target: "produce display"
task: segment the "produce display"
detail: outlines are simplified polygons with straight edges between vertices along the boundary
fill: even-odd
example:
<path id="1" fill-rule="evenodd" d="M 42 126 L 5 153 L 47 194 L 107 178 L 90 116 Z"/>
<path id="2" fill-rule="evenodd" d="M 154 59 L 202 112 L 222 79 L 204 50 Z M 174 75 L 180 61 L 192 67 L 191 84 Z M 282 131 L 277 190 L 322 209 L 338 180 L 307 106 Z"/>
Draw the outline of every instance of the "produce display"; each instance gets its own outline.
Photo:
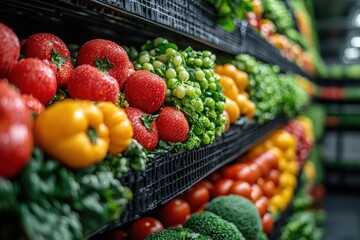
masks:
<path id="1" fill-rule="evenodd" d="M 295 79 L 297 75 L 287 74 L 281 74 L 278 67 L 263 63 L 248 55 L 243 54 L 237 56 L 232 62 L 237 68 L 246 72 L 249 76 L 249 84 L 248 91 L 251 101 L 256 105 L 255 118 L 259 123 L 263 123 L 279 114 L 284 114 L 290 116 L 299 111 L 301 107 L 305 105 L 309 101 L 309 97 L 302 87 L 298 85 Z"/>
<path id="2" fill-rule="evenodd" d="M 317 51 L 309 51 L 309 45 L 301 33 L 295 29 L 295 22 L 289 10 L 284 1 L 278 0 L 255 0 L 239 1 L 231 0 L 223 1 L 207 0 L 217 9 L 219 19 L 218 23 L 227 31 L 234 31 L 237 23 L 241 20 L 246 20 L 251 27 L 259 32 L 270 44 L 279 49 L 282 55 L 286 58 L 298 64 L 302 69 L 311 74 L 315 74 L 315 59 L 320 61 L 316 63 L 318 70 L 322 61 Z"/>
<path id="3" fill-rule="evenodd" d="M 360 99 L 360 88 L 358 87 L 319 87 L 319 89 L 316 95 L 318 98 L 326 100 L 336 100 L 343 101 L 350 100 L 355 100 L 355 101 Z"/>
<path id="4" fill-rule="evenodd" d="M 241 125 L 244 118 L 258 124 L 263 124 L 281 114 L 293 117 L 308 101 L 313 89 L 305 80 L 291 73 L 281 74 L 278 66 L 263 63 L 248 55 L 239 55 L 232 59 L 223 61 L 207 50 L 198 51 L 190 47 L 183 49 L 161 37 L 148 41 L 138 49 L 119 45 L 107 39 L 94 39 L 75 47 L 51 33 L 35 33 L 20 42 L 16 35 L 9 27 L 0 22 L 0 108 L 2 125 L 0 129 L 0 194 L 0 239 L 84 239 L 100 227 L 120 218 L 126 206 L 133 198 L 132 190 L 124 183 L 122 178 L 145 170 L 148 162 L 158 155 L 190 150 L 212 143 L 228 129 L 230 124 Z M 312 127 L 307 119 L 299 119 L 274 133 L 235 162 L 219 170 L 168 202 L 156 211 L 127 224 L 121 228 L 101 235 L 100 239 L 240 239 L 264 239 L 273 229 L 278 215 L 288 207 L 297 185 L 297 174 L 313 142 Z M 252 10 L 258 20 L 263 14 L 261 1 L 209 1 L 221 11 L 221 22 L 229 32 L 234 28 L 233 18 L 251 19 Z M 258 26 L 266 32 L 273 31 L 272 22 L 263 21 Z"/>
<path id="5" fill-rule="evenodd" d="M 219 83 L 219 78 L 216 77 L 213 70 L 216 56 L 209 51 L 196 51 L 190 47 L 183 50 L 179 50 L 177 45 L 162 38 L 158 38 L 153 41 L 150 41 L 143 45 L 140 54 L 135 58 L 134 65 L 136 70 L 143 69 L 154 73 L 166 81 L 165 97 L 165 105 L 174 107 L 176 109 L 181 111 L 188 121 L 188 125 L 183 121 L 179 124 L 180 118 L 175 121 L 166 120 L 168 125 L 177 125 L 177 129 L 173 129 L 175 134 L 183 133 L 188 138 L 179 136 L 181 141 L 176 142 L 182 142 L 174 146 L 177 150 L 190 150 L 203 144 L 208 144 L 214 142 L 215 138 L 221 135 L 225 128 L 225 117 L 222 115 L 226 107 L 225 100 L 222 94 L 222 88 Z M 162 149 L 159 143 L 159 149 L 155 150 L 153 154 L 161 154 L 167 151 L 166 147 Z M 164 134 L 173 135 L 166 130 L 160 131 L 160 140 L 162 136 L 168 139 Z M 161 126 L 165 126 L 165 119 L 155 122 Z M 148 88 L 142 88 L 146 91 L 153 91 Z M 125 95 L 127 95 L 127 86 L 125 89 Z M 147 93 L 139 93 L 144 95 Z M 131 102 L 128 101 L 131 107 Z"/>
<path id="6" fill-rule="evenodd" d="M 179 232 L 183 232 L 184 236 L 190 234 L 196 239 L 204 236 L 213 239 L 267 239 L 266 235 L 271 233 L 282 213 L 288 209 L 293 199 L 298 183 L 298 176 L 301 166 L 297 154 L 302 154 L 298 149 L 297 138 L 284 129 L 289 128 L 290 124 L 284 128 L 279 129 L 250 150 L 236 161 L 213 173 L 184 192 L 166 203 L 150 214 L 126 225 L 120 229 L 128 239 L 143 239 L 136 236 L 148 237 L 145 239 L 158 239 L 162 236 L 166 239 L 177 239 Z M 295 134 L 301 133 L 304 139 L 313 139 L 311 130 L 312 126 L 308 118 L 301 116 L 297 120 L 304 130 Z M 310 165 L 306 164 L 305 171 L 310 175 L 310 179 L 314 180 L 314 172 Z M 98 239 L 107 239 L 106 235 Z M 150 228 L 155 225 L 161 228 Z M 297 200 L 298 206 L 302 203 Z M 133 229 L 138 229 L 135 234 Z M 141 222 L 142 228 L 138 227 Z"/>
<path id="7" fill-rule="evenodd" d="M 323 194 L 318 194 L 322 187 L 316 185 L 315 179 L 316 179 L 317 172 L 314 168 L 312 161 L 307 161 L 305 166 L 304 171 L 301 177 L 301 183 L 300 188 L 297 194 L 294 198 L 292 206 L 292 211 L 290 216 L 286 223 L 281 230 L 281 234 L 279 239 L 283 240 L 304 238 L 305 239 L 320 240 L 324 234 L 324 230 L 321 226 L 324 219 L 324 213 L 322 209 L 316 203 L 323 198 Z"/>

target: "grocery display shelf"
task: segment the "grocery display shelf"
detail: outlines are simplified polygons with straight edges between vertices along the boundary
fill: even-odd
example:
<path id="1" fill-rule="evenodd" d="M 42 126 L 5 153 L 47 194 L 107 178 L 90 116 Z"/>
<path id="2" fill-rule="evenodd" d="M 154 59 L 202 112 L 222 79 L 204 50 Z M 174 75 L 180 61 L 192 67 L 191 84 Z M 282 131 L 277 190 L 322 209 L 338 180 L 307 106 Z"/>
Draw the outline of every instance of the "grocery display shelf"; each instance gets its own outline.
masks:
<path id="1" fill-rule="evenodd" d="M 50 31 L 54 33 L 61 32 L 63 40 L 82 43 L 92 37 L 110 37 L 114 40 L 129 42 L 133 44 L 143 44 L 145 39 L 163 36 L 183 47 L 191 46 L 200 49 L 208 49 L 219 55 L 234 55 L 242 53 L 247 53 L 265 62 L 279 65 L 283 72 L 291 71 L 312 79 L 310 75 L 301 70 L 298 65 L 286 59 L 281 55 L 279 50 L 270 45 L 259 33 L 249 27 L 246 22 L 239 22 L 234 32 L 229 33 L 217 25 L 217 14 L 214 8 L 205 1 L 192 0 L 170 1 L 160 0 L 156 1 L 152 0 L 55 0 L 51 1 L 39 0 L 2 0 L 0 4 L 1 20 L 16 30 L 16 28 L 22 28 L 22 39 L 32 34 L 31 30 Z M 30 27 L 24 30 L 24 24 Z"/>
<path id="2" fill-rule="evenodd" d="M 327 98 L 315 97 L 313 98 L 314 102 L 325 104 L 338 104 L 336 105 L 345 104 L 360 104 L 360 99 L 333 99 Z"/>
<path id="3" fill-rule="evenodd" d="M 314 80 L 318 85 L 323 86 L 340 86 L 338 87 L 345 86 L 360 86 L 360 79 L 349 79 L 345 78 L 341 79 L 326 79 L 314 78 Z"/>
<path id="4" fill-rule="evenodd" d="M 286 223 L 291 214 L 292 210 L 292 205 L 294 198 L 295 197 L 293 197 L 288 207 L 282 212 L 280 217 L 279 217 L 275 223 L 273 231 L 268 235 L 268 239 L 271 240 L 278 240 L 281 234 L 281 230 L 282 228 Z M 302 167 L 299 172 L 297 176 L 297 182 L 300 183 L 300 179 L 303 171 L 303 167 Z M 300 185 L 298 184 L 295 189 L 293 196 L 296 196 L 297 193 L 300 188 Z"/>
<path id="5" fill-rule="evenodd" d="M 169 154 L 152 159 L 148 164 L 144 172 L 130 172 L 127 176 L 120 179 L 123 184 L 128 186 L 132 189 L 134 197 L 132 201 L 126 207 L 121 218 L 104 226 L 93 233 L 90 237 L 94 237 L 104 232 L 121 226 L 128 222 L 136 219 L 141 215 L 154 209 L 180 194 L 205 177 L 223 166 L 237 159 L 249 149 L 264 138 L 273 131 L 286 123 L 288 119 L 282 115 L 268 122 L 263 125 L 258 125 L 247 121 L 240 126 L 233 126 L 212 144 L 206 145 L 194 150 Z"/>

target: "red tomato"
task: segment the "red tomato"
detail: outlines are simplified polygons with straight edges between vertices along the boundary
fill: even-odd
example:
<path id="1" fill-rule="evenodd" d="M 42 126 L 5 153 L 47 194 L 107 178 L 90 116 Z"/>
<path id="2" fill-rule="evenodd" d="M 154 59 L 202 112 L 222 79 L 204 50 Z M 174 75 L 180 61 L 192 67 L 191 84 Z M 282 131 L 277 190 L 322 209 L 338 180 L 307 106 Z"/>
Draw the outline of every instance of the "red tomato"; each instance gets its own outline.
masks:
<path id="1" fill-rule="evenodd" d="M 228 194 L 233 194 L 242 196 L 247 198 L 251 200 L 251 190 L 252 192 L 251 185 L 247 182 L 242 181 L 240 180 L 236 180 L 238 181 L 234 181 L 233 185 L 231 187 L 228 192 Z"/>
<path id="2" fill-rule="evenodd" d="M 261 188 L 256 184 L 254 184 L 252 185 L 251 198 L 253 202 L 255 202 L 261 198 L 262 195 L 263 197 L 263 192 Z"/>
<path id="3" fill-rule="evenodd" d="M 231 179 L 227 178 L 223 178 L 223 179 L 218 180 L 214 185 L 212 193 L 213 198 L 214 197 L 226 195 L 228 194 L 229 190 L 233 184 L 235 182 Z"/>
<path id="4" fill-rule="evenodd" d="M 222 176 L 220 172 L 219 171 L 215 171 L 217 172 L 214 172 L 207 177 L 207 178 L 211 183 L 215 183 L 216 182 L 220 179 L 222 178 Z"/>
<path id="5" fill-rule="evenodd" d="M 271 233 L 271 231 L 272 231 L 274 227 L 274 223 L 272 218 L 270 214 L 268 213 L 266 213 L 262 218 L 263 231 L 267 234 Z"/>
<path id="6" fill-rule="evenodd" d="M 266 214 L 268 206 L 268 199 L 264 196 L 263 195 L 260 199 L 255 202 L 255 205 L 258 210 L 261 217 L 262 217 Z"/>
<path id="7" fill-rule="evenodd" d="M 276 189 L 275 185 L 273 181 L 267 181 L 265 184 L 263 191 L 264 191 L 264 195 L 269 198 L 270 198 L 275 195 L 276 191 Z"/>
<path id="8" fill-rule="evenodd" d="M 252 164 L 249 166 L 253 173 L 253 175 L 255 179 L 254 184 L 258 178 L 262 177 L 262 173 L 257 164 Z"/>
<path id="9" fill-rule="evenodd" d="M 178 197 L 175 198 L 171 200 L 162 207 L 159 212 L 159 218 L 165 227 L 168 227 L 177 224 L 184 224 L 186 220 L 190 215 L 191 213 L 191 209 L 189 204 L 184 200 Z"/>
<path id="10" fill-rule="evenodd" d="M 201 206 L 192 213 L 198 213 L 204 211 L 205 208 L 207 204 L 204 204 Z"/>
<path id="11" fill-rule="evenodd" d="M 264 162 L 263 158 L 256 158 L 254 161 L 254 165 L 255 163 L 260 171 L 261 171 L 262 175 L 263 176 L 264 176 L 269 173 L 270 168 L 269 164 L 265 161 Z"/>
<path id="12" fill-rule="evenodd" d="M 210 200 L 210 193 L 209 191 L 204 185 L 200 184 L 196 184 L 185 192 L 183 196 L 185 200 L 189 203 L 190 206 L 192 211 L 194 211 Z"/>
<path id="13" fill-rule="evenodd" d="M 277 186 L 279 184 L 279 180 L 280 174 L 278 170 L 274 169 L 273 169 L 267 174 L 266 179 L 266 180 L 270 180 L 274 182 L 275 186 Z"/>
<path id="14" fill-rule="evenodd" d="M 164 229 L 162 223 L 158 220 L 154 218 L 149 217 L 145 217 L 134 221 L 130 226 L 129 228 L 129 232 L 128 233 L 131 240 L 143 240 L 148 236 L 155 232 L 157 232 L 163 229 Z"/>
<path id="15" fill-rule="evenodd" d="M 256 184 L 260 187 L 262 191 L 264 191 L 266 180 L 265 182 L 264 178 L 260 177 L 262 178 L 258 178 Z"/>
<path id="16" fill-rule="evenodd" d="M 124 240 L 128 238 L 128 234 L 125 232 L 121 230 L 115 230 L 107 232 L 105 234 L 101 235 L 102 236 L 98 239 L 101 240 Z"/>
<path id="17" fill-rule="evenodd" d="M 202 185 L 208 189 L 210 193 L 212 192 L 213 188 L 213 184 L 209 181 L 205 179 L 202 180 L 197 184 Z"/>
<path id="18" fill-rule="evenodd" d="M 256 182 L 260 172 L 259 170 L 254 168 L 254 167 L 249 166 L 240 170 L 237 176 L 236 180 L 242 180 L 247 182 L 251 184 L 255 183 Z"/>
<path id="19" fill-rule="evenodd" d="M 274 169 L 278 168 L 278 155 L 271 150 L 270 150 L 265 153 L 265 156 L 264 156 L 270 167 L 270 168 Z"/>
<path id="20" fill-rule="evenodd" d="M 225 178 L 229 178 L 234 180 L 238 180 L 238 175 L 242 169 L 248 166 L 248 164 L 244 163 L 239 163 L 232 165 L 228 167 L 224 170 L 224 176 Z"/>

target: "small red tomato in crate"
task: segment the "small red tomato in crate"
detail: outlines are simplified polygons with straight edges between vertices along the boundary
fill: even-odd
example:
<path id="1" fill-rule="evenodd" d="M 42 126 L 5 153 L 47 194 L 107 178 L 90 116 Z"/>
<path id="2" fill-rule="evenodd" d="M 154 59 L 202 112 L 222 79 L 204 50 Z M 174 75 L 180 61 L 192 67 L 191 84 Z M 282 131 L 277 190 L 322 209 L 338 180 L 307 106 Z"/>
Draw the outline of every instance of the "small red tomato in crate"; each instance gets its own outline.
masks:
<path id="1" fill-rule="evenodd" d="M 76 67 L 68 82 L 68 91 L 71 97 L 77 99 L 82 99 L 94 101 L 109 101 L 115 103 L 118 97 L 119 93 L 119 87 L 117 82 L 114 78 L 107 74 L 96 69 L 96 68 L 89 65 L 82 65 L 77 67 Z"/>
<path id="2" fill-rule="evenodd" d="M 247 182 L 242 181 L 240 180 L 236 180 L 238 181 L 234 181 L 234 182 L 230 189 L 229 188 L 228 194 L 233 194 L 242 196 L 250 200 L 251 200 L 251 193 L 252 189 L 250 184 Z"/>
<path id="3" fill-rule="evenodd" d="M 219 179 L 214 185 L 212 193 L 212 196 L 215 197 L 221 196 L 228 195 L 228 193 L 230 189 L 234 182 L 234 180 L 227 178 L 221 178 L 223 179 Z"/>
<path id="4" fill-rule="evenodd" d="M 3 78 L 8 76 L 12 69 L 16 64 L 20 55 L 20 45 L 19 40 L 15 33 L 14 33 L 12 29 L 1 23 L 0 24 L 0 78 Z"/>
<path id="5" fill-rule="evenodd" d="M 185 223 L 185 222 L 190 215 L 191 213 L 191 209 L 189 204 L 184 200 L 178 197 L 176 197 L 168 202 L 162 207 L 161 208 L 159 212 L 159 218 L 165 227 L 169 227 L 177 225 L 181 225 Z"/>
<path id="6" fill-rule="evenodd" d="M 131 107 L 136 107 L 147 113 L 153 113 L 159 109 L 163 104 L 165 99 L 166 93 L 166 84 L 164 80 L 160 77 L 152 73 L 145 70 L 139 70 L 130 75 L 125 85 L 125 95 L 126 99 Z"/>
<path id="7" fill-rule="evenodd" d="M 67 46 L 61 39 L 54 35 L 49 33 L 39 33 L 30 36 L 25 42 L 22 48 L 22 52 L 23 52 L 26 58 L 37 58 L 47 63 L 51 68 L 54 72 L 57 81 L 57 85 L 60 87 L 66 86 L 74 68 L 71 62 L 71 57 L 70 52 Z"/>
<path id="8" fill-rule="evenodd" d="M 191 208 L 192 211 L 194 211 L 201 207 L 203 205 L 207 203 L 210 199 L 210 193 L 208 189 L 202 184 L 200 183 L 201 184 L 198 183 L 186 191 L 184 192 L 183 197 L 189 204 Z"/>
<path id="9" fill-rule="evenodd" d="M 129 228 L 128 235 L 131 240 L 143 240 L 148 236 L 155 232 L 157 232 L 163 229 L 164 229 L 162 223 L 158 220 L 154 218 L 150 217 L 144 217 L 134 221 L 130 226 Z"/>
<path id="10" fill-rule="evenodd" d="M 55 74 L 51 68 L 41 60 L 34 58 L 27 58 L 19 61 L 13 68 L 13 69 L 9 75 L 9 81 L 17 86 L 22 94 L 32 95 L 40 101 L 43 105 L 47 105 L 54 96 L 56 94 L 57 86 Z"/>
<path id="11" fill-rule="evenodd" d="M 159 137 L 158 129 L 156 123 L 150 114 L 148 114 L 137 108 L 129 107 L 125 109 L 125 111 L 130 121 L 133 128 L 133 138 L 137 140 L 142 146 L 148 150 L 154 150 L 158 143 Z"/>
<path id="12" fill-rule="evenodd" d="M 124 87 L 124 85 L 128 78 L 134 71 L 133 65 L 130 60 L 125 50 L 120 46 L 114 42 L 108 40 L 102 39 L 93 39 L 84 44 L 79 50 L 77 58 L 77 66 L 88 64 L 97 68 L 101 71 L 106 72 L 110 75 L 117 80 L 120 90 Z"/>
<path id="13" fill-rule="evenodd" d="M 31 156 L 33 145 L 33 139 L 31 123 L 31 113 L 22 99 L 20 94 L 15 90 L 4 80 L 0 79 L 0 150 L 0 176 L 8 178 L 12 177 L 19 173 L 29 160 Z"/>
<path id="14" fill-rule="evenodd" d="M 172 107 L 164 107 L 160 112 L 159 116 L 157 117 L 156 122 L 159 132 L 159 138 L 166 142 L 184 142 L 187 140 L 189 132 L 189 125 L 186 118 L 182 112 Z"/>

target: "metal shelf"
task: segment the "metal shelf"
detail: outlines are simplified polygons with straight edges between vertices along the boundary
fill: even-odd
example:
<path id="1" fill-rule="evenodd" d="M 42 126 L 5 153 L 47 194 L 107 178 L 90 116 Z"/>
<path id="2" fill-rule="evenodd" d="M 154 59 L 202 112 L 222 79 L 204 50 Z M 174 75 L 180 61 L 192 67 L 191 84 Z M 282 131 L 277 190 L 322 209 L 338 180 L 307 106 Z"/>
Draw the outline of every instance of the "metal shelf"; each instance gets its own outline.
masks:
<path id="1" fill-rule="evenodd" d="M 39 0 L 1 0 L 0 5 L 0 20 L 14 29 L 17 34 L 21 28 L 21 37 L 24 38 L 31 34 L 33 30 L 59 33 L 63 40 L 77 43 L 81 43 L 94 37 L 105 37 L 133 44 L 143 44 L 145 39 L 163 36 L 183 47 L 192 46 L 198 49 L 208 49 L 219 55 L 234 55 L 242 53 L 247 53 L 265 62 L 278 65 L 283 72 L 291 71 L 311 79 L 312 77 L 299 68 L 299 66 L 283 57 L 279 50 L 270 45 L 259 33 L 249 27 L 246 22 L 239 22 L 234 32 L 228 33 L 217 25 L 217 15 L 215 9 L 205 1 L 192 0 L 170 1 L 160 0 L 156 1 L 148 0 L 55 0 L 51 1 Z"/>

